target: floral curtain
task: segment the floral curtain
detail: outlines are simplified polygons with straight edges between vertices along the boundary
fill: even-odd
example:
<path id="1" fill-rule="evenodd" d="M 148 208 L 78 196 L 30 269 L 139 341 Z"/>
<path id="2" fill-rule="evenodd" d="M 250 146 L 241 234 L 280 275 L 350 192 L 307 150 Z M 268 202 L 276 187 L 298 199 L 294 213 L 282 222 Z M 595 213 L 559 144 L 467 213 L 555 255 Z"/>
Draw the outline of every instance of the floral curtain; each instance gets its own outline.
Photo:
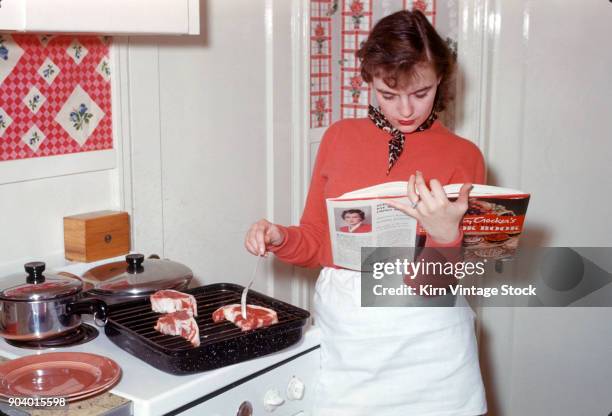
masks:
<path id="1" fill-rule="evenodd" d="M 0 162 L 101 150 L 112 149 L 113 145 L 111 101 L 110 38 L 94 36 L 68 36 L 21 34 L 0 34 Z"/>

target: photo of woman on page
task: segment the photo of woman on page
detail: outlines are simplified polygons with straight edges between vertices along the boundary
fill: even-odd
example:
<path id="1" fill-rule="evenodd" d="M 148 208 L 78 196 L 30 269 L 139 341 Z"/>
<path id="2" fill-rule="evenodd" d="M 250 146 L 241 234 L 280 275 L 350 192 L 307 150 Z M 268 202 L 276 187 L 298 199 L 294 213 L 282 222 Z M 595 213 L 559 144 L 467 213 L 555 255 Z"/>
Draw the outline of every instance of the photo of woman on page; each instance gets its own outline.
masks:
<path id="1" fill-rule="evenodd" d="M 372 231 L 372 227 L 371 224 L 367 223 L 366 216 L 363 210 L 359 209 L 348 209 L 342 211 L 341 216 L 342 220 L 347 224 L 340 227 L 338 231 L 349 233 L 368 233 Z"/>

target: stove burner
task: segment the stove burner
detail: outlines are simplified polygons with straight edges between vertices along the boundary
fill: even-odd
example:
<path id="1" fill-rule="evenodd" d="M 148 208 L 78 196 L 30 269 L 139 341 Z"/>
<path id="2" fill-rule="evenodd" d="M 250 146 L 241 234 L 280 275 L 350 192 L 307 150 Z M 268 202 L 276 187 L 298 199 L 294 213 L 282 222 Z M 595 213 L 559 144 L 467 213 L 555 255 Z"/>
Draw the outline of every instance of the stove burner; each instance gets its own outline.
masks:
<path id="1" fill-rule="evenodd" d="M 30 340 L 26 341 L 6 340 L 7 343 L 16 347 L 32 349 L 41 349 L 71 346 L 78 345 L 95 339 L 99 333 L 97 329 L 90 325 L 82 324 L 81 325 L 68 333 L 51 338 L 42 340 Z"/>

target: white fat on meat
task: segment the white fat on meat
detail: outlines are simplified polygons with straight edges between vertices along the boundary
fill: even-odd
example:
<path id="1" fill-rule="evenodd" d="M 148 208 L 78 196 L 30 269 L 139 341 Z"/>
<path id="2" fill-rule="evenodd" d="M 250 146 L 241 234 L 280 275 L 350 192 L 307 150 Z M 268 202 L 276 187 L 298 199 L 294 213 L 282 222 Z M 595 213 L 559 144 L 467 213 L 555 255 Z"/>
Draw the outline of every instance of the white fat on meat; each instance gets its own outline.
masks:
<path id="1" fill-rule="evenodd" d="M 242 331 L 246 331 L 258 328 L 265 327 L 278 323 L 278 319 L 277 314 L 274 310 L 260 306 L 254 305 L 247 305 L 247 318 L 245 319 L 242 317 L 240 304 L 229 304 L 221 307 L 214 311 L 212 315 L 213 322 L 220 322 L 224 320 L 230 321 L 240 328 Z"/>
<path id="2" fill-rule="evenodd" d="M 165 335 L 180 336 L 184 338 L 195 347 L 199 347 L 200 343 L 199 329 L 197 323 L 191 314 L 186 310 L 166 314 L 159 317 L 155 326 L 155 330 Z"/>
<path id="3" fill-rule="evenodd" d="M 192 316 L 197 316 L 197 304 L 193 295 L 188 294 L 173 290 L 160 290 L 151 295 L 150 298 L 151 306 L 153 311 L 159 313 L 171 313 L 184 310 Z"/>

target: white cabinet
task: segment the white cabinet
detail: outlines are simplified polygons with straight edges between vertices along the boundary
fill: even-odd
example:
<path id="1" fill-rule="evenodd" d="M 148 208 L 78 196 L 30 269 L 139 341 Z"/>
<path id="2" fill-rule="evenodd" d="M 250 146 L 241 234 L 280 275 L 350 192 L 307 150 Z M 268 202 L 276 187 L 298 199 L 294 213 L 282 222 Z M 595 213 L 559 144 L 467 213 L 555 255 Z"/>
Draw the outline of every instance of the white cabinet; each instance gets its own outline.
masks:
<path id="1" fill-rule="evenodd" d="M 199 0 L 115 0 L 93 1 L 67 0 L 0 0 L 0 30 L 5 31 L 41 32 L 48 33 L 58 32 L 81 33 L 128 34 L 199 34 Z"/>
<path id="2" fill-rule="evenodd" d="M 23 0 L 0 0 L 0 30 L 5 30 L 9 31 L 22 30 L 25 26 L 25 9 Z"/>

